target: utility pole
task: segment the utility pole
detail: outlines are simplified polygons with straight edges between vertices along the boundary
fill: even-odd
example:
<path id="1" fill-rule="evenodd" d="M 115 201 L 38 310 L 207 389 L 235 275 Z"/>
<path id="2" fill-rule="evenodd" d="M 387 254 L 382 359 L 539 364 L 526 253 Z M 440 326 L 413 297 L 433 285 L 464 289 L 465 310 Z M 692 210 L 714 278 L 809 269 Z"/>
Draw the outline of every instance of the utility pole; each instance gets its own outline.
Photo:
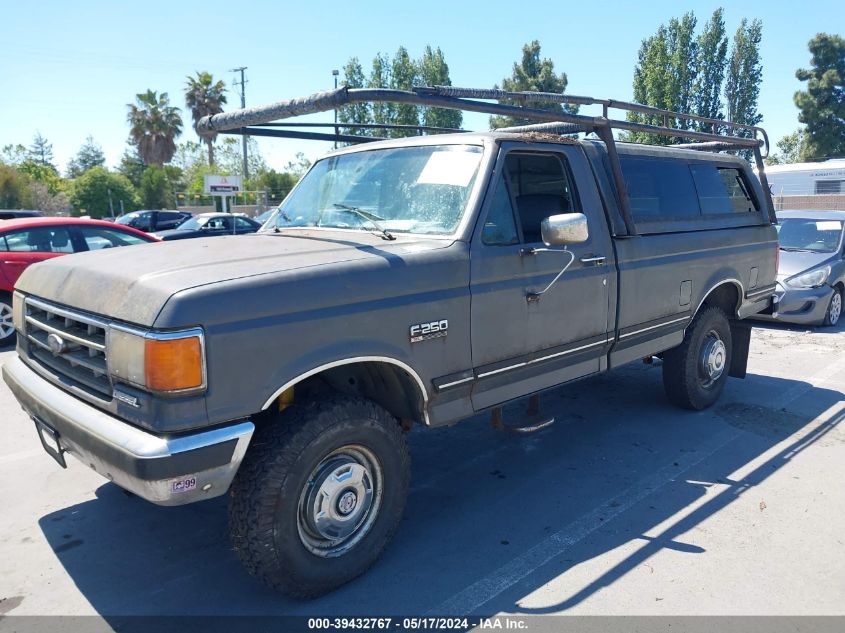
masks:
<path id="1" fill-rule="evenodd" d="M 239 88 L 241 99 L 241 108 L 245 108 L 245 85 L 246 81 L 244 76 L 244 72 L 248 67 L 237 67 L 239 68 L 230 69 L 230 72 L 240 73 L 240 81 L 234 81 L 233 85 Z M 247 136 L 242 134 L 243 160 L 243 172 L 244 182 L 249 177 L 247 155 Z"/>

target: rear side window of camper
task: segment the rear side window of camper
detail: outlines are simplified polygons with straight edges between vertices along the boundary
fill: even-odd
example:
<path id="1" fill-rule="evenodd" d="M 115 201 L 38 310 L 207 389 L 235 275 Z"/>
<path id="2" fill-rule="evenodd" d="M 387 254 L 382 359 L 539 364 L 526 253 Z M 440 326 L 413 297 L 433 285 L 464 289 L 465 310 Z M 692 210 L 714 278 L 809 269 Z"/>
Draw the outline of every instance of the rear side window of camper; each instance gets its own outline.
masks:
<path id="1" fill-rule="evenodd" d="M 738 168 L 720 167 L 710 163 L 690 164 L 690 170 L 693 176 L 703 215 L 717 215 L 735 213 L 747 213 L 757 211 L 757 206 L 744 179 L 743 175 Z"/>

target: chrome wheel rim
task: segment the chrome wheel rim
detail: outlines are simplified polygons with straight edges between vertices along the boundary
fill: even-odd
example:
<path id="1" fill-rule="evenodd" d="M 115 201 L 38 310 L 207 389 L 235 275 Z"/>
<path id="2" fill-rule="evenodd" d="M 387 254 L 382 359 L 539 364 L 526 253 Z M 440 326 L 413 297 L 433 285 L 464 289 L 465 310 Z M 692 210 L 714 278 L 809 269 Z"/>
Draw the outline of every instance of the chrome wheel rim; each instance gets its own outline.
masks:
<path id="1" fill-rule="evenodd" d="M 727 352 L 726 347 L 719 335 L 715 330 L 711 330 L 705 335 L 700 354 L 699 361 L 699 376 L 703 387 L 708 388 L 718 381 L 725 369 L 727 360 Z"/>
<path id="2" fill-rule="evenodd" d="M 312 553 L 321 557 L 335 557 L 344 554 L 361 541 L 372 528 L 381 506 L 383 487 L 383 472 L 379 461 L 369 449 L 358 445 L 347 445 L 334 451 L 321 460 L 311 473 L 300 495 L 297 516 L 297 526 L 301 543 Z"/>
<path id="3" fill-rule="evenodd" d="M 14 333 L 13 314 L 11 306 L 5 303 L 0 303 L 0 339 L 4 339 L 10 336 Z"/>
<path id="4" fill-rule="evenodd" d="M 835 291 L 834 295 L 832 296 L 829 311 L 829 320 L 831 325 L 836 325 L 841 315 L 842 305 L 842 297 L 839 291 Z"/>

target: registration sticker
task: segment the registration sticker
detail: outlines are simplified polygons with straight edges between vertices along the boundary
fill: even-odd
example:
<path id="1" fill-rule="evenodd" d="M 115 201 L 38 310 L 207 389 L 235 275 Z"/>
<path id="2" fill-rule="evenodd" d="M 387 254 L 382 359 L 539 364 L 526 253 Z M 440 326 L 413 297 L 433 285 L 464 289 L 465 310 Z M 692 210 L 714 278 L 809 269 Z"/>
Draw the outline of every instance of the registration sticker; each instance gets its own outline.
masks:
<path id="1" fill-rule="evenodd" d="M 171 493 L 181 493 L 190 491 L 196 489 L 197 485 L 197 481 L 196 476 L 190 475 L 171 482 Z"/>

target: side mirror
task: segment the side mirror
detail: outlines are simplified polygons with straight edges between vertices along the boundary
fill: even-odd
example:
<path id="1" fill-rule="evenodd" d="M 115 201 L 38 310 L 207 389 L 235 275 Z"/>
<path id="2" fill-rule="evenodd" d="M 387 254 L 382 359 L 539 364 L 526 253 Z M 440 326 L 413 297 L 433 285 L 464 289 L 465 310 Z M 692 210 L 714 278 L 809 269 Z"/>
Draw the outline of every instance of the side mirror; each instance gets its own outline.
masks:
<path id="1" fill-rule="evenodd" d="M 543 242 L 549 246 L 561 246 L 586 242 L 589 237 L 588 225 L 586 216 L 581 213 L 568 213 L 547 217 L 541 223 L 541 234 Z"/>

